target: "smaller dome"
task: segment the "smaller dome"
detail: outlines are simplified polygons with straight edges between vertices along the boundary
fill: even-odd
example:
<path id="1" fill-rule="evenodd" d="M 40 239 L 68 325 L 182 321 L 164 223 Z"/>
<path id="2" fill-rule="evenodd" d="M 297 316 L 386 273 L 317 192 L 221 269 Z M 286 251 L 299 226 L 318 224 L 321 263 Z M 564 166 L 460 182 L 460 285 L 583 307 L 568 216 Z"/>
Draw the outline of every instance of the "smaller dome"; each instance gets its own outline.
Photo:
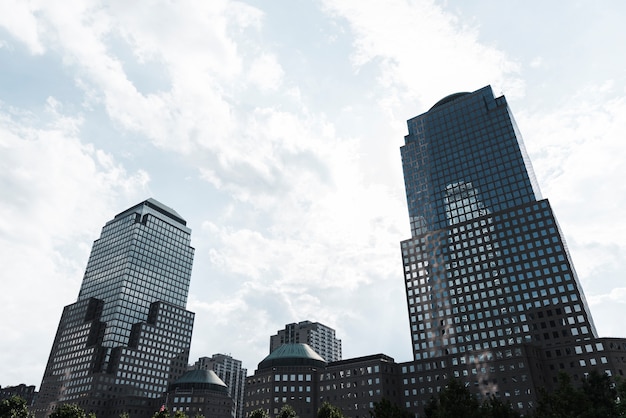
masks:
<path id="1" fill-rule="evenodd" d="M 186 373 L 173 383 L 170 386 L 170 390 L 179 388 L 182 389 L 201 389 L 212 390 L 220 392 L 227 392 L 228 390 L 227 386 L 212 370 L 196 369 Z"/>
<path id="2" fill-rule="evenodd" d="M 258 369 L 263 369 L 278 366 L 300 366 L 325 367 L 326 361 L 307 344 L 290 343 L 282 345 L 272 352 L 263 360 L 258 364 Z"/>

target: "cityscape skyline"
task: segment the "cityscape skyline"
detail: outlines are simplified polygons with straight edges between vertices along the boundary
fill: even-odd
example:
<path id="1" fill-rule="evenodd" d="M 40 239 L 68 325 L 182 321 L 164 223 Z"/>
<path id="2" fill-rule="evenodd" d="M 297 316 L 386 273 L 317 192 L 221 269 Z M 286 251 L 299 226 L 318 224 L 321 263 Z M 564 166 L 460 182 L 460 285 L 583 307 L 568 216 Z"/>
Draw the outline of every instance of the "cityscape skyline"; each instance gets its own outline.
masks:
<path id="1" fill-rule="evenodd" d="M 397 243 L 409 236 L 399 151 L 408 118 L 425 111 L 445 95 L 493 84 L 496 95 L 505 94 L 520 127 L 544 195 L 548 197 L 567 239 L 600 336 L 625 337 L 619 318 L 626 313 L 622 268 L 626 263 L 624 223 L 619 220 L 626 196 L 621 162 L 626 156 L 622 133 L 626 127 L 626 80 L 623 75 L 624 57 L 616 49 L 624 34 L 625 5 L 615 2 L 601 10 L 593 2 L 581 2 L 569 8 L 540 4 L 501 6 L 495 2 L 396 2 L 383 10 L 371 4 L 325 1 L 311 3 L 264 5 L 248 2 L 219 2 L 198 10 L 185 3 L 180 8 L 124 9 L 88 1 L 71 10 L 43 4 L 23 3 L 0 15 L 0 189 L 0 262 L 3 266 L 0 315 L 21 320 L 2 323 L 0 385 L 39 384 L 62 306 L 74 303 L 93 239 L 112 213 L 151 196 L 183 212 L 192 230 L 196 256 L 187 310 L 197 313 L 190 360 L 218 352 L 231 354 L 251 370 L 267 353 L 267 338 L 287 323 L 305 320 L 318 321 L 337 330 L 346 359 L 381 351 L 403 362 L 411 357 Z"/>

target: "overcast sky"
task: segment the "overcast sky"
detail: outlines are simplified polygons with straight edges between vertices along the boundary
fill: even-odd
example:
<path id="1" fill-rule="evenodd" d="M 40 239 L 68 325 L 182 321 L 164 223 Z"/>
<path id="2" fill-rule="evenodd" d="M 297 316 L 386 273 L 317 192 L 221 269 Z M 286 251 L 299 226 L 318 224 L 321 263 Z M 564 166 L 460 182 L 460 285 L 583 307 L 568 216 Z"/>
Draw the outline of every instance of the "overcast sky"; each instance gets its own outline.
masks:
<path id="1" fill-rule="evenodd" d="M 151 196 L 174 209 L 188 221 L 196 251 L 188 308 L 196 314 L 190 361 L 217 353 L 232 354 L 252 373 L 269 351 L 269 337 L 288 323 L 311 319 L 333 327 L 342 341 L 344 358 L 385 352 L 399 362 L 411 360 L 411 345 L 399 242 L 410 237 L 399 149 L 407 132 L 406 120 L 428 110 L 439 99 L 457 91 L 474 91 L 490 83 L 497 95 L 505 94 L 524 138 L 544 196 L 550 200 L 564 232 L 600 336 L 626 337 L 626 221 L 626 53 L 626 3 L 619 1 L 470 1 L 340 0 L 158 1 L 78 1 L 67 7 L 45 0 L 0 0 L 0 386 L 23 384 L 39 386 L 63 307 L 76 301 L 91 246 L 105 223 L 121 211 Z"/>

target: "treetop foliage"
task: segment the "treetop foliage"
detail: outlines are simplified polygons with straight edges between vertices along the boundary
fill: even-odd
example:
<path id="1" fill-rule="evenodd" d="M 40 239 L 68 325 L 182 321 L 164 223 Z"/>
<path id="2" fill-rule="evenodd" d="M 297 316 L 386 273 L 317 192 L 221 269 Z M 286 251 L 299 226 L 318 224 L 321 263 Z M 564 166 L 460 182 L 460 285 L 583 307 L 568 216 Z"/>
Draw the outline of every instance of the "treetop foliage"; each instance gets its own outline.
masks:
<path id="1" fill-rule="evenodd" d="M 0 418 L 32 418 L 34 415 L 27 409 L 26 401 L 22 398 L 18 396 L 12 396 L 11 398 L 5 399 L 0 402 Z"/>
<path id="2" fill-rule="evenodd" d="M 334 406 L 327 402 L 324 402 L 318 410 L 317 414 L 317 418 L 344 418 L 342 411 L 338 407 Z"/>

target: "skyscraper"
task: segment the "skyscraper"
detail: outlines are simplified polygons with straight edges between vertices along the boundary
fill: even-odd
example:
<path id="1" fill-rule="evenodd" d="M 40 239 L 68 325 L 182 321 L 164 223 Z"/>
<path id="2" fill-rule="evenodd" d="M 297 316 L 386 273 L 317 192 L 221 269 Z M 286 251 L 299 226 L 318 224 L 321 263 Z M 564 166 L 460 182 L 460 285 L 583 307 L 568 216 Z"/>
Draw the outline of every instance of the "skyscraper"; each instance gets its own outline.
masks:
<path id="1" fill-rule="evenodd" d="M 77 302 L 64 308 L 41 385 L 38 401 L 34 408 L 38 416 L 48 415 L 58 403 L 75 402 L 88 412 L 93 411 L 99 418 L 116 417 L 122 412 L 132 412 L 132 416 L 150 415 L 170 383 L 184 373 L 186 369 L 193 326 L 194 314 L 186 310 L 194 250 L 190 245 L 190 231 L 185 220 L 172 209 L 151 198 L 118 214 L 103 227 L 100 238 L 94 242 L 79 293 Z"/>
<path id="2" fill-rule="evenodd" d="M 306 343 L 317 353 L 328 362 L 338 361 L 342 359 L 342 351 L 341 340 L 336 337 L 334 329 L 317 322 L 312 322 L 307 320 L 296 323 L 286 324 L 285 329 L 277 331 L 277 334 L 270 337 L 270 353 L 284 344 L 293 343 Z"/>
<path id="3" fill-rule="evenodd" d="M 504 97 L 495 97 L 489 86 L 471 93 L 457 93 L 440 100 L 427 112 L 408 121 L 409 132 L 401 151 L 412 237 L 401 243 L 406 293 L 414 360 L 402 366 L 405 406 L 419 413 L 427 401 L 452 377 L 460 378 L 479 396 L 495 395 L 512 402 L 515 408 L 528 411 L 535 405 L 538 387 L 551 388 L 559 371 L 567 371 L 577 380 L 594 368 L 611 374 L 620 369 L 607 354 L 613 349 L 623 349 L 621 340 L 598 339 L 593 322 L 564 239 L 548 201 L 542 197 L 520 134 Z"/>

